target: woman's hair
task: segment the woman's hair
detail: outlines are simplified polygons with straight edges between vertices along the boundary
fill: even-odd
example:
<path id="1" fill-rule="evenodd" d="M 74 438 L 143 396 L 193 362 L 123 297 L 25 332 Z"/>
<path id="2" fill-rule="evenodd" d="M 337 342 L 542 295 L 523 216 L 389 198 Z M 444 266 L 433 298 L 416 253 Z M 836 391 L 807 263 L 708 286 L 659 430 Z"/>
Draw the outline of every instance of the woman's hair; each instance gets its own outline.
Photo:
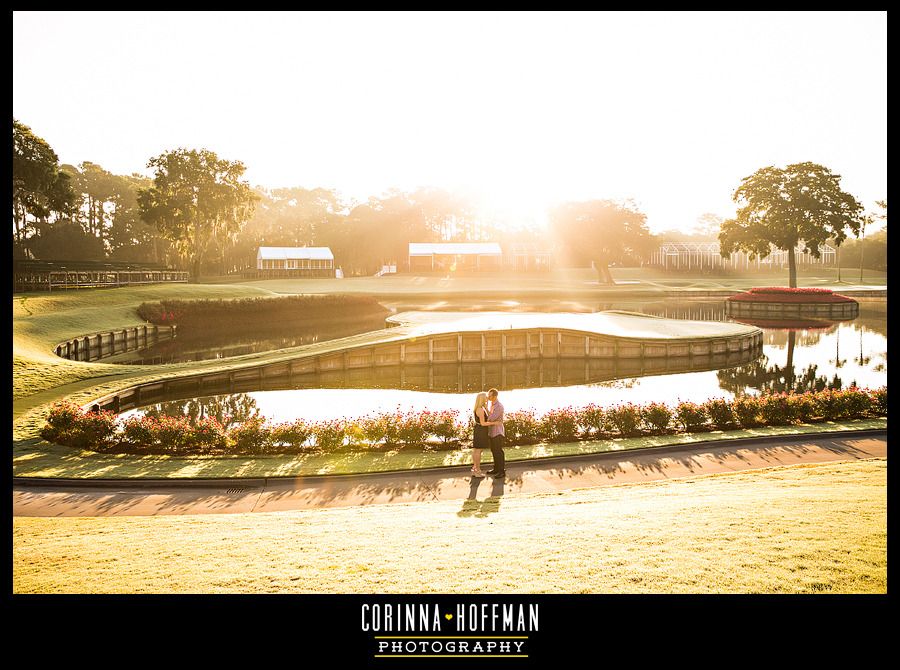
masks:
<path id="1" fill-rule="evenodd" d="M 484 407 L 487 402 L 487 393 L 481 392 L 476 395 L 474 407 L 473 411 L 477 411 L 480 407 Z"/>

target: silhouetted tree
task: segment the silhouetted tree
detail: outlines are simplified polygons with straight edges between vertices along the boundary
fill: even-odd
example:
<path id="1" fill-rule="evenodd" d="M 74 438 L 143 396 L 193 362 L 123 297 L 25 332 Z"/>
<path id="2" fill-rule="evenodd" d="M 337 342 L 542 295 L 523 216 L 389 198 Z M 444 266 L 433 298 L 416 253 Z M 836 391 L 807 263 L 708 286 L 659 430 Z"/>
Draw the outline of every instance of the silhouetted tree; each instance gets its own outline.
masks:
<path id="1" fill-rule="evenodd" d="M 814 257 L 820 257 L 820 246 L 831 237 L 839 244 L 846 238 L 846 228 L 856 234 L 862 226 L 862 205 L 852 196 L 839 188 L 840 177 L 821 165 L 806 162 L 789 165 L 785 168 L 766 167 L 743 179 L 732 198 L 739 206 L 736 217 L 723 222 L 719 236 L 722 257 L 726 257 L 735 250 L 745 250 L 752 258 L 769 256 L 771 246 L 788 252 L 789 268 L 789 286 L 796 287 L 796 268 L 795 249 L 801 241 Z"/>
<path id="2" fill-rule="evenodd" d="M 152 158 L 147 165 L 155 170 L 152 187 L 139 190 L 138 199 L 141 217 L 146 222 L 156 225 L 162 236 L 171 241 L 182 256 L 189 258 L 193 281 L 199 280 L 203 260 L 209 249 L 218 247 L 242 228 L 251 216 L 258 198 L 246 182 L 239 180 L 246 169 L 241 162 L 221 159 L 213 152 L 205 149 L 198 150 L 176 149 Z"/>
<path id="3" fill-rule="evenodd" d="M 863 243 L 865 240 L 865 229 L 867 224 L 873 223 L 878 220 L 882 220 L 886 222 L 887 218 L 887 200 L 882 201 L 877 201 L 876 204 L 882 211 L 865 214 L 862 219 L 862 224 L 860 234 L 860 257 L 859 261 L 860 269 L 860 283 L 863 283 L 864 256 L 865 248 Z"/>
<path id="4" fill-rule="evenodd" d="M 111 258 L 126 261 L 153 262 L 158 263 L 162 262 L 170 244 L 167 240 L 162 238 L 156 226 L 149 224 L 142 219 L 138 201 L 138 192 L 151 184 L 150 180 L 138 174 L 123 176 L 116 176 L 112 182 L 112 210 L 108 235 L 109 254 Z"/>
<path id="5" fill-rule="evenodd" d="M 88 233 L 77 223 L 67 220 L 60 220 L 52 223 L 44 222 L 39 222 L 34 225 L 35 233 L 29 240 L 29 247 L 35 258 L 49 260 L 66 260 L 70 261 L 91 260 L 96 260 L 104 258 L 103 244 L 97 237 Z"/>
<path id="6" fill-rule="evenodd" d="M 14 119 L 13 125 L 12 205 L 14 240 L 21 245 L 29 235 L 30 229 L 29 215 L 35 220 L 45 222 L 51 213 L 66 214 L 71 207 L 73 196 L 67 176 L 60 173 L 57 155 L 46 141 L 38 136 L 27 126 Z"/>
<path id="7" fill-rule="evenodd" d="M 72 209 L 72 219 L 81 225 L 86 234 L 93 236 L 100 240 L 101 258 L 106 255 L 123 260 L 142 261 L 159 261 L 163 241 L 157 229 L 141 220 L 137 199 L 137 190 L 150 186 L 150 180 L 140 175 L 120 176 L 111 173 L 95 163 L 84 161 L 79 167 L 64 165 L 60 168 L 69 178 L 75 192 L 75 205 Z"/>
<path id="8" fill-rule="evenodd" d="M 840 247 L 841 253 L 840 258 L 842 267 L 858 267 L 862 266 L 866 269 L 882 272 L 886 272 L 888 263 L 887 230 L 880 230 L 873 234 L 867 234 L 865 239 L 847 239 Z"/>
<path id="9" fill-rule="evenodd" d="M 583 202 L 568 202 L 550 211 L 551 226 L 560 243 L 566 248 L 571 259 L 576 262 L 594 261 L 600 283 L 615 284 L 608 267 L 611 262 L 630 262 L 638 260 L 648 253 L 652 244 L 652 238 L 646 226 L 646 215 L 629 203 L 619 203 L 608 200 L 592 200 Z"/>

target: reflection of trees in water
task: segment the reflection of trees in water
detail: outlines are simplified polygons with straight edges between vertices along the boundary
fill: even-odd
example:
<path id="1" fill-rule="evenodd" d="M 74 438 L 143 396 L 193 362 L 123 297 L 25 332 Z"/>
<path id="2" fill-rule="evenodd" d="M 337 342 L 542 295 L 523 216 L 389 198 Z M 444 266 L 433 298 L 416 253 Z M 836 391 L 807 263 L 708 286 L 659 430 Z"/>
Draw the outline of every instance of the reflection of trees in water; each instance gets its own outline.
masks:
<path id="1" fill-rule="evenodd" d="M 627 389 L 635 387 L 638 383 L 638 378 L 622 378 L 613 380 L 600 382 L 594 382 L 592 385 L 605 388 L 612 388 Z"/>
<path id="2" fill-rule="evenodd" d="M 852 321 L 850 325 L 856 330 L 860 330 L 864 332 L 875 332 L 887 338 L 887 324 L 886 301 L 860 302 L 859 314 L 857 318 Z"/>
<path id="3" fill-rule="evenodd" d="M 745 395 L 748 388 L 763 392 L 781 393 L 793 391 L 797 392 L 816 391 L 831 388 L 838 389 L 842 387 L 843 381 L 835 374 L 830 381 L 825 375 L 817 375 L 817 365 L 811 364 L 801 371 L 799 375 L 795 374 L 792 366 L 768 365 L 768 358 L 764 356 L 753 363 L 735 368 L 717 371 L 717 377 L 721 388 L 738 396 Z"/>
<path id="4" fill-rule="evenodd" d="M 841 358 L 840 349 L 840 338 L 842 329 L 838 328 L 835 335 L 835 355 L 833 359 L 829 359 L 829 363 L 831 363 L 838 369 L 842 368 L 846 364 L 847 360 L 846 358 Z"/>
<path id="5" fill-rule="evenodd" d="M 196 423 L 198 419 L 206 417 L 213 417 L 227 428 L 234 424 L 243 422 L 260 414 L 255 399 L 246 394 L 234 394 L 230 395 L 165 402 L 149 406 L 143 410 L 145 415 L 157 418 L 162 416 L 183 417 L 188 417 L 192 423 Z"/>
<path id="6" fill-rule="evenodd" d="M 885 362 L 871 366 L 874 372 L 883 372 L 886 368 L 886 352 L 875 353 L 866 351 L 864 337 L 866 333 L 876 333 L 886 338 L 886 319 L 883 311 L 868 312 L 871 321 L 861 323 L 861 319 L 839 323 L 827 329 L 802 330 L 790 329 L 764 329 L 764 344 L 787 347 L 787 361 L 784 366 L 768 365 L 768 358 L 764 357 L 750 364 L 717 373 L 721 388 L 739 394 L 746 388 L 773 392 L 819 390 L 826 388 L 840 388 L 845 384 L 837 372 L 830 380 L 826 376 L 817 374 L 817 365 L 813 364 L 800 371 L 795 371 L 793 365 L 794 345 L 807 346 L 819 345 L 822 336 L 834 334 L 834 355 L 826 360 L 839 370 L 852 360 L 858 367 L 866 367 L 881 357 Z M 858 335 L 858 351 L 855 345 Z M 847 380 L 850 384 L 856 380 Z M 843 343 L 844 351 L 840 351 Z"/>
<path id="7" fill-rule="evenodd" d="M 790 335 L 794 336 L 795 343 L 804 346 L 813 346 L 818 344 L 823 336 L 839 331 L 842 326 L 835 324 L 825 328 L 813 328 L 800 330 L 783 328 L 763 328 L 763 340 L 764 344 L 775 346 L 785 346 L 789 345 Z"/>
<path id="8" fill-rule="evenodd" d="M 745 395 L 747 387 L 758 391 L 776 393 L 793 391 L 797 392 L 816 391 L 828 388 L 841 389 L 843 381 L 836 373 L 830 381 L 825 375 L 817 375 L 818 365 L 812 364 L 803 369 L 798 375 L 794 369 L 793 358 L 797 332 L 789 330 L 786 334 L 787 344 L 787 358 L 785 366 L 775 364 L 769 365 L 769 359 L 766 355 L 747 365 L 717 371 L 717 377 L 720 387 L 737 395 Z"/>
<path id="9" fill-rule="evenodd" d="M 619 302 L 597 303 L 595 311 L 618 310 L 632 311 L 666 318 L 686 320 L 715 321 L 719 322 L 726 321 L 725 302 L 721 300 L 707 301 L 689 301 L 667 300 L 655 302 Z"/>

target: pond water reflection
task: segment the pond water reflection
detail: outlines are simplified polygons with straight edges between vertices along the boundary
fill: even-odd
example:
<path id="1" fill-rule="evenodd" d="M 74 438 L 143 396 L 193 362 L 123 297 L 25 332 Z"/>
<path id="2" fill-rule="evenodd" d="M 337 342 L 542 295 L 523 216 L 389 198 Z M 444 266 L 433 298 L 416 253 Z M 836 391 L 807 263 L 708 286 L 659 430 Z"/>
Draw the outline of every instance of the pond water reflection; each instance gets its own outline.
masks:
<path id="1" fill-rule="evenodd" d="M 763 354 L 754 360 L 680 361 L 676 359 L 659 362 L 664 368 L 641 367 L 641 362 L 557 360 L 484 364 L 409 366 L 401 368 L 360 369 L 294 378 L 290 390 L 247 390 L 247 394 L 233 394 L 251 399 L 261 415 L 280 422 L 300 418 L 312 420 L 358 416 L 377 411 L 439 409 L 458 409 L 464 417 L 471 408 L 474 392 L 496 385 L 507 411 L 531 408 L 539 414 L 556 407 L 635 402 L 694 400 L 773 391 L 801 391 L 852 386 L 875 387 L 887 384 L 887 325 L 886 300 L 861 302 L 859 316 L 852 321 L 801 328 L 764 328 Z M 598 305 L 602 309 L 623 309 L 671 317 L 726 321 L 723 301 L 660 301 L 652 302 L 621 302 Z M 170 405 L 167 410 L 180 415 L 190 409 L 186 400 Z M 230 396 L 200 399 L 211 407 Z"/>
<path id="2" fill-rule="evenodd" d="M 233 425 L 239 424 L 260 414 L 255 398 L 247 394 L 238 393 L 228 395 L 167 401 L 142 408 L 141 413 L 147 416 L 158 418 L 163 416 L 188 417 L 192 424 L 203 418 L 214 418 L 227 429 Z"/>

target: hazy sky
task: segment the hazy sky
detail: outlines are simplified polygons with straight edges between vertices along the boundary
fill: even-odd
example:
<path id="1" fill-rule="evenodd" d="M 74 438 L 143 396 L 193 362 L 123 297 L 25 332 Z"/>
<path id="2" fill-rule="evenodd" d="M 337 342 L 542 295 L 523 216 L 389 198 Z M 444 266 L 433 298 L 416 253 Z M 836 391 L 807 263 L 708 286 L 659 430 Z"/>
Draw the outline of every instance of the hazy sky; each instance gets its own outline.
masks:
<path id="1" fill-rule="evenodd" d="M 222 157 L 244 161 L 252 185 L 329 187 L 359 201 L 393 186 L 406 189 L 429 185 L 480 193 L 500 209 L 524 218 L 564 199 L 632 198 L 646 211 L 651 229 L 690 228 L 702 212 L 734 213 L 730 197 L 740 180 L 760 167 L 811 160 L 843 176 L 842 185 L 869 207 L 886 196 L 886 13 L 615 13 L 551 14 L 289 13 L 68 13 L 16 12 L 13 16 L 13 115 L 51 143 L 64 163 L 96 162 L 114 173 L 144 172 L 148 158 L 178 146 L 213 149 Z"/>

